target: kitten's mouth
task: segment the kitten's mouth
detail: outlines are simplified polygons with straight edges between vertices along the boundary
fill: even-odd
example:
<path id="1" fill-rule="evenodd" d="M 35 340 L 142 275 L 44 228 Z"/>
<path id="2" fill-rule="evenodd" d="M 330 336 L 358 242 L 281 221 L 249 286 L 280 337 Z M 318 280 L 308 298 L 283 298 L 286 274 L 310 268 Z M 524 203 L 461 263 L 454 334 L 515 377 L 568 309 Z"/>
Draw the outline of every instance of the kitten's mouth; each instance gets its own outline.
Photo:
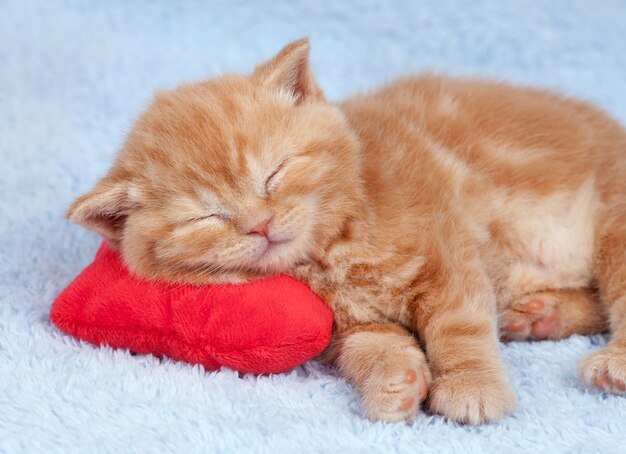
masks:
<path id="1" fill-rule="evenodd" d="M 266 243 L 266 247 L 265 251 L 260 255 L 263 256 L 280 248 L 285 244 L 290 242 L 291 240 L 290 239 L 278 240 L 274 240 L 268 239 Z"/>
<path id="2" fill-rule="evenodd" d="M 284 251 L 286 247 L 292 240 L 290 239 L 272 240 L 268 238 L 264 249 L 263 248 L 255 261 L 257 266 L 259 266 L 264 269 L 271 269 L 274 271 L 279 271 L 278 268 L 284 268 L 284 260 L 281 260 Z"/>

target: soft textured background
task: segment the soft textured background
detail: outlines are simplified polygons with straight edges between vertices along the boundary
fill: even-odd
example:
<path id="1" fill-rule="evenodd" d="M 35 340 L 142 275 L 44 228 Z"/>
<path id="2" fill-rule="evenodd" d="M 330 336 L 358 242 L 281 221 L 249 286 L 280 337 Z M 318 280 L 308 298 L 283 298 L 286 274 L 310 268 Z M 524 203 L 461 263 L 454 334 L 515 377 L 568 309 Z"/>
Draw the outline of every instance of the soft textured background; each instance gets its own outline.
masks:
<path id="1" fill-rule="evenodd" d="M 0 1 L 0 452 L 36 452 L 102 450 L 114 452 L 156 450 L 242 452 L 427 452 L 530 452 L 618 452 L 626 446 L 626 399 L 585 390 L 574 371 L 577 358 L 606 342 L 602 337 L 569 339 L 564 342 L 502 346 L 519 402 L 516 412 L 499 423 L 475 428 L 446 423 L 441 417 L 421 415 L 413 424 L 374 424 L 362 419 L 354 391 L 330 371 L 311 363 L 290 373 L 267 377 L 239 377 L 231 371 L 208 373 L 199 368 L 87 345 L 64 336 L 48 323 L 50 301 L 94 255 L 99 238 L 65 222 L 61 216 L 68 203 L 102 175 L 132 122 L 157 87 L 172 87 L 182 81 L 199 79 L 225 71 L 246 71 L 290 40 L 306 35 L 311 37 L 313 68 L 331 100 L 374 86 L 401 73 L 429 68 L 456 73 L 479 73 L 524 83 L 547 85 L 595 101 L 626 123 L 626 3 L 616 0 L 466 1 L 307 1 L 137 2 L 121 1 L 97 2 L 27 1 Z"/>

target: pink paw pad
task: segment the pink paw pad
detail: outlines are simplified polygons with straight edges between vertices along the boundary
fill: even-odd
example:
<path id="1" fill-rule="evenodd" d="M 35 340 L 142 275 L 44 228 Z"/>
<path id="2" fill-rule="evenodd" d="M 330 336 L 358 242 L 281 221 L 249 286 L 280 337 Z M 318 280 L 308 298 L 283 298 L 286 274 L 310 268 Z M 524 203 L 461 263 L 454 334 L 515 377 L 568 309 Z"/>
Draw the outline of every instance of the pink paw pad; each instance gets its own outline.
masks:
<path id="1" fill-rule="evenodd" d="M 513 317 L 506 325 L 507 331 L 512 334 L 514 338 L 521 339 L 531 338 L 537 340 L 547 339 L 555 329 L 557 317 L 556 312 L 553 307 L 548 307 L 544 301 L 539 299 L 532 299 L 517 308 L 518 315 Z"/>
<path id="2" fill-rule="evenodd" d="M 413 369 L 409 369 L 406 374 L 406 376 L 405 383 L 410 384 L 414 383 L 415 382 L 417 378 L 417 374 Z"/>
<path id="3" fill-rule="evenodd" d="M 428 387 L 427 380 L 423 372 L 420 373 L 421 377 L 420 378 L 419 383 L 415 383 L 418 381 L 418 373 L 414 369 L 410 369 L 406 371 L 404 383 L 408 385 L 416 384 L 417 388 L 417 403 L 421 403 L 425 398 L 428 391 Z M 410 396 L 403 399 L 400 404 L 398 410 L 403 411 L 407 411 L 413 408 L 416 403 L 416 399 Z"/>
<path id="4" fill-rule="evenodd" d="M 415 402 L 414 398 L 410 397 L 406 397 L 402 402 L 399 408 L 400 411 L 406 411 L 410 410 L 413 406 Z"/>
<path id="5" fill-rule="evenodd" d="M 553 311 L 544 317 L 539 319 L 532 323 L 531 330 L 531 336 L 535 339 L 547 339 L 554 330 L 556 326 L 556 315 Z"/>

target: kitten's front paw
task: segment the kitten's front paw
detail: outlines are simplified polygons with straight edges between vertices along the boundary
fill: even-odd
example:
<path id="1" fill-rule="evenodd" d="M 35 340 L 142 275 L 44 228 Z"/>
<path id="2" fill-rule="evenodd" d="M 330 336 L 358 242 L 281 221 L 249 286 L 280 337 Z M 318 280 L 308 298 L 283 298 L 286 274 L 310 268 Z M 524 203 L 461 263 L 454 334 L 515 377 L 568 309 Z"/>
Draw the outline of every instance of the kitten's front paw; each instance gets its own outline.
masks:
<path id="1" fill-rule="evenodd" d="M 375 368 L 363 383 L 361 390 L 362 403 L 364 412 L 369 419 L 393 422 L 414 419 L 419 411 L 421 402 L 425 399 L 430 381 L 430 373 L 423 354 L 418 348 L 410 346 L 395 354 L 393 358 L 386 358 L 385 364 Z"/>
<path id="2" fill-rule="evenodd" d="M 430 405 L 431 411 L 441 414 L 451 420 L 462 423 L 477 424 L 498 420 L 515 407 L 515 399 L 511 389 L 503 377 L 499 377 L 493 373 L 473 372 L 458 372 L 438 377 L 434 382 L 431 390 Z"/>
<path id="3" fill-rule="evenodd" d="M 579 373 L 585 382 L 606 392 L 621 393 L 626 393 L 626 348 L 622 348 L 613 346 L 608 346 L 598 351 L 590 354 L 582 358 L 578 366 Z"/>

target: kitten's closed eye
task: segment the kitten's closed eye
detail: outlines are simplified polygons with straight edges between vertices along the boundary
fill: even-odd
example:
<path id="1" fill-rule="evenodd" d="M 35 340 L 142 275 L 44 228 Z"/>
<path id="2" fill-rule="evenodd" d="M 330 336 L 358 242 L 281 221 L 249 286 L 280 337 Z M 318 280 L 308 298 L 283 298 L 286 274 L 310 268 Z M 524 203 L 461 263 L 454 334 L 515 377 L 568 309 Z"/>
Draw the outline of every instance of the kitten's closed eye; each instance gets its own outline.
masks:
<path id="1" fill-rule="evenodd" d="M 183 221 L 182 220 L 182 224 L 188 224 L 212 219 L 219 220 L 225 220 L 226 216 L 222 214 L 214 213 L 206 215 L 188 218 Z"/>
<path id="2" fill-rule="evenodd" d="M 277 185 L 279 181 L 279 177 L 282 173 L 286 165 L 287 161 L 283 161 L 282 163 L 278 165 L 274 171 L 269 175 L 265 182 L 264 187 L 266 195 L 270 193 Z"/>

